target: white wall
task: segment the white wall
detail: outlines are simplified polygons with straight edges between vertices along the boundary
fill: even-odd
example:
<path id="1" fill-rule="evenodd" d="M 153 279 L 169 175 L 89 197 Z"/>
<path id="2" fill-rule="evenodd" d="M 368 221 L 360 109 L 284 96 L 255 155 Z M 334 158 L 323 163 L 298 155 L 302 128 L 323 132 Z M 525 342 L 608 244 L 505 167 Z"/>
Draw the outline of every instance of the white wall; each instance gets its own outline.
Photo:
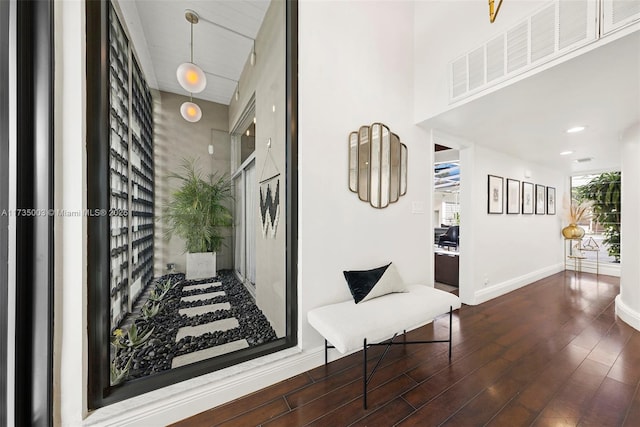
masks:
<path id="1" fill-rule="evenodd" d="M 569 194 L 569 180 L 563 173 L 474 144 L 461 151 L 462 190 L 460 239 L 461 267 L 460 291 L 462 300 L 469 304 L 478 304 L 564 269 L 561 229 L 564 223 L 563 218 L 562 201 L 565 194 Z M 503 177 L 506 190 L 506 178 L 530 182 L 556 188 L 556 215 L 540 215 L 506 214 L 506 204 L 503 214 L 487 214 L 487 182 L 489 174 Z M 525 178 L 525 170 L 531 175 Z"/>
<path id="2" fill-rule="evenodd" d="M 616 299 L 616 314 L 633 327 L 640 330 L 640 289 L 639 285 L 640 271 L 640 225 L 637 220 L 640 207 L 640 171 L 638 167 L 640 160 L 640 122 L 627 129 L 622 138 L 622 192 L 621 196 L 622 202 L 622 218 L 635 218 L 631 220 L 623 220 L 621 227 L 621 267 L 620 294 Z"/>
<path id="3" fill-rule="evenodd" d="M 84 217 L 56 217 L 55 222 L 55 260 L 54 352 L 54 424 L 72 427 L 81 425 L 87 407 L 86 392 L 87 371 L 86 274 L 86 222 Z M 56 2 L 54 9 L 55 52 L 55 208 L 78 211 L 86 207 L 85 110 L 85 3 L 80 1 Z"/>
<path id="4" fill-rule="evenodd" d="M 345 269 L 373 267 L 389 261 L 395 262 L 406 281 L 432 284 L 430 222 L 427 215 L 432 209 L 431 193 L 432 149 L 427 133 L 412 124 L 413 92 L 413 4 L 409 2 L 305 2 L 300 3 L 299 66 L 299 266 L 300 354 L 285 352 L 290 358 L 278 361 L 282 355 L 274 355 L 167 387 L 96 411 L 84 423 L 92 425 L 138 425 L 171 422 L 321 364 L 320 336 L 306 323 L 306 312 L 315 306 L 351 298 L 341 272 Z M 386 209 L 377 210 L 362 202 L 347 188 L 347 137 L 350 131 L 375 121 L 382 121 L 398 134 L 408 147 L 409 174 L 407 195 Z M 85 405 L 79 399 L 85 392 L 78 377 L 76 373 L 66 368 L 60 372 L 62 425 L 79 425 Z M 86 337 L 82 327 L 84 302 L 76 301 L 64 307 L 64 313 L 77 322 L 66 321 L 59 331 L 70 335 L 71 342 L 62 345 L 62 349 L 81 361 Z M 78 25 L 83 21 L 80 5 L 65 12 L 64 17 Z M 65 273 L 65 278 L 81 279 L 82 266 Z M 80 46 L 69 52 L 77 63 L 84 60 L 82 50 Z M 412 202 L 424 203 L 424 214 L 411 214 Z M 75 289 L 65 287 L 62 292 L 75 299 Z M 78 28 L 73 34 L 78 41 L 83 38 Z M 394 31 L 378 31 L 382 26 L 393 27 Z M 80 69 L 70 77 L 81 79 Z M 74 148 L 76 154 L 83 151 L 80 145 Z M 62 2 L 66 6 L 82 3 Z M 66 123 L 72 130 L 79 126 Z"/>
<path id="5" fill-rule="evenodd" d="M 413 125 L 413 21 L 414 5 L 410 2 L 359 2 L 336 1 L 332 2 L 304 2 L 300 5 L 299 66 L 299 288 L 302 348 L 311 348 L 321 344 L 321 338 L 307 323 L 306 314 L 311 308 L 351 298 L 342 270 L 376 267 L 393 260 L 405 281 L 433 284 L 433 274 L 430 265 L 432 233 L 430 229 L 432 150 L 427 133 Z M 384 122 L 408 147 L 408 193 L 386 209 L 378 210 L 361 201 L 348 188 L 348 151 L 347 139 L 350 132 L 376 121 Z M 424 214 L 411 214 L 412 202 L 424 203 Z"/>
<path id="6" fill-rule="evenodd" d="M 189 101 L 189 97 L 161 91 L 154 91 L 154 143 L 155 215 L 157 219 L 154 235 L 154 275 L 158 276 L 166 273 L 166 263 L 175 263 L 177 272 L 185 272 L 186 264 L 184 240 L 174 234 L 169 241 L 165 239 L 165 224 L 162 220 L 164 207 L 169 202 L 171 194 L 180 184 L 176 179 L 169 178 L 170 173 L 182 173 L 183 161 L 197 159 L 196 164 L 205 177 L 213 173 L 221 175 L 230 173 L 230 139 L 228 133 L 228 107 L 221 104 L 195 99 L 202 111 L 202 119 L 194 124 L 182 118 L 179 109 L 183 102 Z M 233 248 L 231 238 L 231 228 L 222 231 L 226 237 L 225 244 L 216 255 L 218 270 L 233 268 Z M 214 156 L 208 155 L 208 146 L 212 142 L 214 146 Z"/>
<path id="7" fill-rule="evenodd" d="M 416 1 L 415 6 L 415 108 L 413 112 L 416 123 L 449 109 L 449 100 L 448 96 L 449 84 L 447 72 L 449 63 L 498 34 L 505 31 L 532 12 L 549 2 L 549 0 L 516 0 L 505 0 L 493 25 L 489 20 L 487 0 L 437 0 L 435 1 Z"/>
<path id="8" fill-rule="evenodd" d="M 434 163 L 446 162 L 450 162 L 459 161 L 460 156 L 458 150 L 452 149 L 445 150 L 441 150 L 434 153 Z"/>
<path id="9" fill-rule="evenodd" d="M 306 313 L 314 307 L 351 298 L 341 271 L 378 266 L 393 260 L 407 282 L 433 283 L 431 214 L 433 153 L 429 132 L 414 125 L 414 105 L 421 104 L 420 115 L 425 116 L 423 100 L 414 104 L 414 98 L 429 98 L 429 87 L 414 91 L 414 63 L 420 63 L 415 74 L 423 73 L 430 59 L 414 45 L 414 22 L 420 23 L 417 12 L 429 20 L 421 25 L 456 22 L 424 11 L 427 2 L 369 1 L 301 1 L 299 8 L 299 235 L 299 277 L 300 353 L 270 356 L 157 390 L 97 411 L 84 422 L 99 425 L 155 425 L 175 421 L 321 364 L 321 337 L 307 324 Z M 475 302 L 507 290 L 532 271 L 545 270 L 561 262 L 560 216 L 487 216 L 486 211 L 486 175 L 490 173 L 522 180 L 525 168 L 532 171 L 531 181 L 556 187 L 560 201 L 564 179 L 557 172 L 472 145 L 461 151 L 463 185 L 469 185 L 468 199 L 463 201 L 461 241 L 474 253 L 474 264 L 468 270 L 469 298 Z M 85 414 L 86 376 L 86 306 L 83 267 L 86 239 L 82 224 L 75 224 L 62 233 L 65 257 L 56 258 L 56 288 L 61 298 L 56 307 L 56 408 L 61 426 L 79 426 Z M 409 170 L 407 195 L 385 209 L 375 210 L 348 190 L 347 139 L 349 132 L 375 121 L 386 123 L 408 147 Z M 57 2 L 56 7 L 56 44 L 65 48 L 58 63 L 62 78 L 63 108 L 82 112 L 83 89 L 76 84 L 84 75 L 84 2 Z M 56 189 L 70 206 L 83 205 L 82 164 L 84 121 L 70 118 L 56 120 L 64 135 L 64 152 L 77 167 L 64 169 L 65 178 Z M 477 0 L 478 20 L 486 13 L 486 1 Z M 412 214 L 412 203 L 423 204 L 423 214 Z M 447 39 L 431 35 L 433 45 Z M 485 274 L 489 280 L 487 288 L 481 282 Z M 504 8 L 500 17 L 509 16 Z"/>
<path id="10" fill-rule="evenodd" d="M 251 97 L 255 95 L 256 140 L 255 149 L 255 179 L 259 182 L 280 172 L 280 216 L 275 236 L 263 236 L 261 219 L 259 211 L 255 212 L 256 224 L 255 232 L 256 250 L 256 303 L 269 320 L 278 337 L 283 337 L 286 333 L 286 190 L 285 181 L 286 165 L 285 158 L 286 80 L 285 3 L 281 1 L 273 1 L 266 13 L 264 21 L 256 38 L 256 63 L 254 67 L 247 61 L 239 83 L 240 93 L 239 101 L 232 99 L 229 109 L 229 129 L 235 129 Z M 267 143 L 271 139 L 271 154 L 269 155 Z M 275 185 L 275 180 L 269 183 Z"/>
<path id="11" fill-rule="evenodd" d="M 9 61 L 8 82 L 9 86 L 7 91 L 9 108 L 8 115 L 9 128 L 8 133 L 9 138 L 8 157 L 8 204 L 5 208 L 14 208 L 16 204 L 16 196 L 17 148 L 15 143 L 17 130 L 16 109 L 11 107 L 17 105 L 16 85 L 17 73 L 14 59 L 17 55 L 17 47 L 14 41 L 16 31 L 17 1 L 10 1 L 9 6 L 9 20 L 10 26 L 8 30 L 9 38 Z M 6 353 L 6 384 L 7 390 L 15 390 L 15 374 L 12 368 L 15 364 L 15 346 L 16 292 L 15 281 L 16 271 L 16 218 L 12 216 L 8 218 L 7 243 L 8 247 L 7 258 L 7 323 L 7 329 L 6 338 L 7 342 Z M 15 413 L 15 396 L 13 392 L 8 392 L 4 403 L 7 409 L 4 418 L 0 418 L 0 425 L 5 420 L 9 426 L 9 420 L 13 420 Z"/>

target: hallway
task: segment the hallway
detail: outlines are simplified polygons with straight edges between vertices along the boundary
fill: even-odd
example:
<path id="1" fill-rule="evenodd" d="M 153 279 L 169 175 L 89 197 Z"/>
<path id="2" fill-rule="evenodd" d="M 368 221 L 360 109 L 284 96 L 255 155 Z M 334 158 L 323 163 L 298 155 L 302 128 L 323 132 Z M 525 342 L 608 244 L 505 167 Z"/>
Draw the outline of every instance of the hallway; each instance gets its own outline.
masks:
<path id="1" fill-rule="evenodd" d="M 477 426 L 584 425 L 633 426 L 640 417 L 640 333 L 616 318 L 614 311 L 614 298 L 619 292 L 619 279 L 608 276 L 566 272 L 559 273 L 478 306 L 465 306 L 454 315 L 453 358 L 449 366 L 446 345 L 392 347 L 370 384 L 369 411 L 362 409 L 361 351 L 299 375 L 250 395 L 182 421 L 176 426 L 365 426 L 418 425 Z M 447 318 L 438 318 L 435 323 L 410 332 L 411 339 L 429 339 L 447 334 Z M 369 352 L 374 359 L 383 348 L 377 347 Z"/>

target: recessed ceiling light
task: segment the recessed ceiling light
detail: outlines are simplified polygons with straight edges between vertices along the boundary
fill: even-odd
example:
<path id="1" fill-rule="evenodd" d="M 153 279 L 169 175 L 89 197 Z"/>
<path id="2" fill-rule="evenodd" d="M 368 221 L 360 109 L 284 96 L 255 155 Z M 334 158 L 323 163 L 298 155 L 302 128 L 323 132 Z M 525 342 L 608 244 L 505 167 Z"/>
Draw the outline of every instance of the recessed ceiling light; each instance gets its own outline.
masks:
<path id="1" fill-rule="evenodd" d="M 589 162 L 593 160 L 593 157 L 585 157 L 587 158 L 583 158 L 574 160 L 574 162 L 579 163 L 584 163 Z"/>
<path id="2" fill-rule="evenodd" d="M 564 151 L 560 152 L 560 155 L 563 156 L 569 155 L 573 153 L 573 151 L 566 150 L 568 151 Z"/>
<path id="3" fill-rule="evenodd" d="M 575 133 L 583 131 L 587 127 L 583 126 L 577 126 L 570 128 L 565 131 L 568 133 Z"/>

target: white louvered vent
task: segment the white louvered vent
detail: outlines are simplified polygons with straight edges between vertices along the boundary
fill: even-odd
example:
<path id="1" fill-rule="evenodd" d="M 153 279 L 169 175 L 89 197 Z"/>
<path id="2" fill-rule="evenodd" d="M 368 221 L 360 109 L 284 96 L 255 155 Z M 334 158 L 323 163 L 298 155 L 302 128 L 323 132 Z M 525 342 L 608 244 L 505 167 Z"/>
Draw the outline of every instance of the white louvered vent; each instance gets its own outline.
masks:
<path id="1" fill-rule="evenodd" d="M 485 84 L 485 57 L 484 46 L 475 50 L 468 55 L 468 69 L 469 79 L 468 77 L 469 85 L 469 90 L 473 90 L 478 88 Z"/>
<path id="2" fill-rule="evenodd" d="M 559 4 L 559 49 L 562 50 L 576 43 L 585 39 L 587 35 L 587 8 L 588 2 L 585 0 L 573 0 L 571 1 L 561 1 Z"/>
<path id="3" fill-rule="evenodd" d="M 468 91 L 467 82 L 467 57 L 465 56 L 452 63 L 452 91 L 451 93 L 453 98 L 460 96 Z"/>
<path id="4" fill-rule="evenodd" d="M 603 0 L 602 8 L 603 10 L 603 33 L 607 33 L 623 27 L 640 19 L 640 0 Z"/>
<path id="5" fill-rule="evenodd" d="M 640 14 L 635 8 L 640 9 L 640 0 L 553 0 L 506 32 L 499 35 L 450 63 L 450 102 L 454 102 L 465 97 L 499 83 L 567 53 L 595 39 L 598 20 L 597 12 L 600 2 L 609 2 L 609 15 L 613 16 L 614 12 L 621 16 L 635 13 Z"/>
<path id="6" fill-rule="evenodd" d="M 487 43 L 486 47 L 487 57 L 487 68 L 486 77 L 487 83 L 491 82 L 500 78 L 505 75 L 504 46 L 504 35 L 500 35 Z"/>
<path id="7" fill-rule="evenodd" d="M 640 14 L 640 1 L 636 0 L 614 0 L 612 6 L 612 23 L 617 24 L 622 22 L 627 19 Z"/>
<path id="8" fill-rule="evenodd" d="M 526 66 L 528 62 L 528 22 L 524 22 L 511 30 L 507 32 L 507 72 L 510 73 Z"/>
<path id="9" fill-rule="evenodd" d="M 580 163 L 584 163 L 589 162 L 594 159 L 590 157 L 586 157 L 588 158 L 584 158 L 576 159 L 575 162 Z"/>
<path id="10" fill-rule="evenodd" d="M 531 61 L 532 63 L 544 58 L 554 53 L 555 49 L 556 29 L 556 8 L 554 3 L 531 17 Z"/>

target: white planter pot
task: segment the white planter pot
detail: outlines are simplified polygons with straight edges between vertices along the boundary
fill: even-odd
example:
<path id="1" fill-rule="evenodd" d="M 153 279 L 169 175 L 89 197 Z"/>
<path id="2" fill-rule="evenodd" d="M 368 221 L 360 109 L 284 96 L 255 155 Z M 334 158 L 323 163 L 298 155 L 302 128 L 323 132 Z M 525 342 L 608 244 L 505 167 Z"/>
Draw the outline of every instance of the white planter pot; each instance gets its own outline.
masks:
<path id="1" fill-rule="evenodd" d="M 205 253 L 187 253 L 186 264 L 186 280 L 195 280 L 216 277 L 216 252 L 207 252 Z"/>

